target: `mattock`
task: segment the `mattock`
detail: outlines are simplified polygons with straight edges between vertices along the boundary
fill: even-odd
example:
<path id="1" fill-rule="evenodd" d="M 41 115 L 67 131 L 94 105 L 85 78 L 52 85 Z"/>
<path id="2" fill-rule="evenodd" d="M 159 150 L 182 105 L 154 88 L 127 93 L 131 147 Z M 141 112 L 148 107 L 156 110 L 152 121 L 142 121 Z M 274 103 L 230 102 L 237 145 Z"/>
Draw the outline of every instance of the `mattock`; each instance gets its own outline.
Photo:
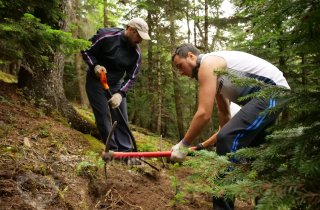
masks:
<path id="1" fill-rule="evenodd" d="M 130 129 L 128 124 L 125 119 L 122 112 L 118 106 L 116 110 L 121 117 L 124 124 L 130 136 L 131 144 L 133 147 L 133 152 L 117 152 L 109 151 L 108 144 L 112 136 L 117 125 L 117 121 L 113 122 L 112 128 L 107 138 L 106 143 L 105 150 L 102 154 L 103 161 L 104 159 L 105 161 L 105 174 L 107 179 L 107 167 L 106 163 L 111 160 L 113 159 L 130 158 L 153 157 L 170 157 L 171 155 L 171 151 L 159 152 L 138 152 L 136 142 L 134 137 Z M 108 94 L 108 99 L 112 98 L 112 93 L 107 82 L 107 78 L 106 73 L 102 72 L 100 74 L 100 81 L 104 90 L 106 90 Z M 159 169 L 150 163 L 143 159 L 138 159 L 141 161 L 145 163 L 154 169 L 158 171 L 160 171 L 160 169 Z"/>

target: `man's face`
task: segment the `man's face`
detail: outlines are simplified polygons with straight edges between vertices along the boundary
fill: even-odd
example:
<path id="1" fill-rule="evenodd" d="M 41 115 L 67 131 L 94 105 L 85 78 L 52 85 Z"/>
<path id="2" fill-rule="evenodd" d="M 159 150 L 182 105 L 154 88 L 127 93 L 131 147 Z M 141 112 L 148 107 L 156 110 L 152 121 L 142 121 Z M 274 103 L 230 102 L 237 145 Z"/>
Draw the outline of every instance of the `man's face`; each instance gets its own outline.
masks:
<path id="1" fill-rule="evenodd" d="M 142 38 L 140 36 L 138 32 L 135 28 L 129 27 L 128 26 L 127 33 L 127 37 L 129 41 L 132 46 L 136 46 L 136 45 L 141 43 L 142 42 Z"/>
<path id="2" fill-rule="evenodd" d="M 193 69 L 196 65 L 196 56 L 189 52 L 186 58 L 181 57 L 178 55 L 175 56 L 173 62 L 174 66 L 178 69 L 181 74 L 192 78 L 192 71 Z"/>

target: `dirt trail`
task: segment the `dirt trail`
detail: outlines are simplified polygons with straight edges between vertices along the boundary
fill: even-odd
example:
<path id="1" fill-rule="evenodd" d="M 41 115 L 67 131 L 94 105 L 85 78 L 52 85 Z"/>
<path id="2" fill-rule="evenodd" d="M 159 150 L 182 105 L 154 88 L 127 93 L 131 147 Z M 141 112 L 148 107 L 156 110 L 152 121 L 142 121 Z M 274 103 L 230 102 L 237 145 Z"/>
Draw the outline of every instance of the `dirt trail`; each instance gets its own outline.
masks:
<path id="1" fill-rule="evenodd" d="M 15 85 L 0 82 L 0 209 L 41 209 L 143 209 L 147 210 L 152 209 L 210 209 L 210 198 L 205 195 L 187 195 L 185 203 L 181 201 L 174 205 L 175 190 L 171 185 L 169 169 L 161 168 L 161 162 L 153 163 L 162 170 L 157 171 L 147 166 L 133 168 L 114 161 L 108 165 L 108 180 L 105 179 L 103 168 L 98 160 L 92 160 L 93 153 L 88 153 L 90 146 L 84 135 L 70 128 L 64 119 L 55 114 L 48 114 L 42 109 L 32 106 L 32 100 L 24 98 Z"/>

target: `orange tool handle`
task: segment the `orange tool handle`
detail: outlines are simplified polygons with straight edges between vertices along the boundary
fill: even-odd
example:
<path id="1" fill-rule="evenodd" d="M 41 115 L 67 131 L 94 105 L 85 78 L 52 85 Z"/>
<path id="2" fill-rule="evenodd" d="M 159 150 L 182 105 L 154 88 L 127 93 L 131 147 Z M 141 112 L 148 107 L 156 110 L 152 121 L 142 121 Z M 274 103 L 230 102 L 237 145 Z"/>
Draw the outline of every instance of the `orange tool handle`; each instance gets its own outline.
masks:
<path id="1" fill-rule="evenodd" d="M 136 144 L 135 139 L 122 113 L 122 112 L 118 106 L 116 109 L 119 114 L 120 115 L 129 134 L 132 141 L 134 151 L 137 151 L 137 147 Z M 105 74 L 102 70 L 100 73 L 100 82 L 103 87 L 104 91 L 105 89 L 109 95 L 110 99 L 112 97 L 112 93 L 107 82 L 107 78 L 106 73 Z"/>
<path id="2" fill-rule="evenodd" d="M 109 86 L 107 82 L 107 78 L 105 73 L 102 71 L 101 70 L 100 77 L 100 81 L 102 85 L 105 90 L 109 90 Z"/>

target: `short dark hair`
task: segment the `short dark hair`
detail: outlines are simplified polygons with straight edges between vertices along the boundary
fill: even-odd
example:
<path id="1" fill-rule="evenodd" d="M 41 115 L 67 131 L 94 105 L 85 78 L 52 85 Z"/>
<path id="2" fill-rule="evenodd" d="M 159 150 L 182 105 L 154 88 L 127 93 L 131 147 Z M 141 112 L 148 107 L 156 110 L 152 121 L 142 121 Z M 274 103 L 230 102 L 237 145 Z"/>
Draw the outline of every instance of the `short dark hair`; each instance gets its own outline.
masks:
<path id="1" fill-rule="evenodd" d="M 192 52 L 193 54 L 197 56 L 200 55 L 200 51 L 192 44 L 190 43 L 187 43 L 183 44 L 177 47 L 173 55 L 172 56 L 172 63 L 176 55 L 180 56 L 178 57 L 186 58 L 188 53 L 188 52 Z"/>

